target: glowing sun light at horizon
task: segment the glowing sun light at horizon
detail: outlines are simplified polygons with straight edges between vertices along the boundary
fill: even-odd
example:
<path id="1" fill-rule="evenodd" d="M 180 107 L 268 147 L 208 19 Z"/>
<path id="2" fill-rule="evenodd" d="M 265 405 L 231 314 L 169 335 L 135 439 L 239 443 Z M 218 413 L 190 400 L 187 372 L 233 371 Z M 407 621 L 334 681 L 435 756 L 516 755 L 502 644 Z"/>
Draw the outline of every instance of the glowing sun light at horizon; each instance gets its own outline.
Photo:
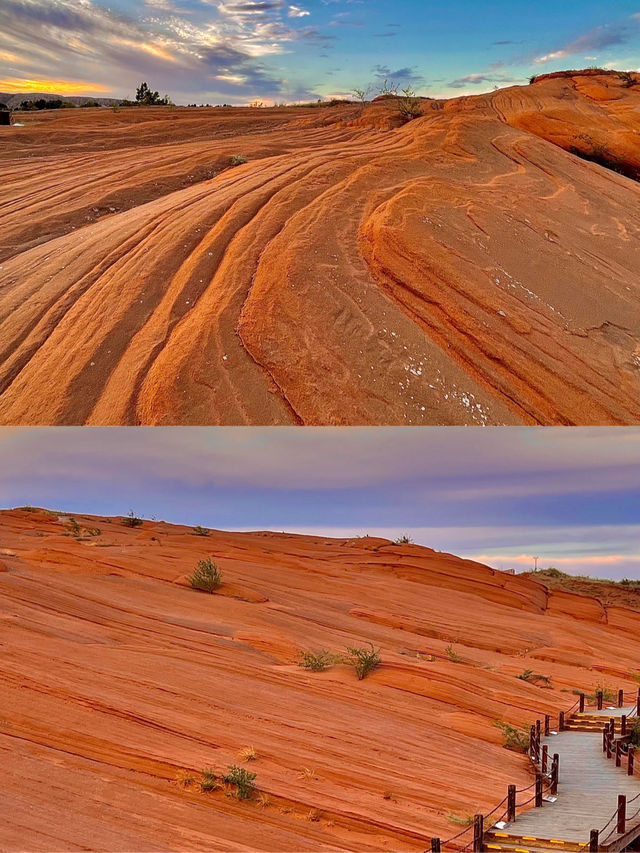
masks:
<path id="1" fill-rule="evenodd" d="M 25 92 L 63 94 L 71 95 L 76 94 L 99 93 L 111 92 L 112 88 L 101 84 L 81 82 L 77 83 L 61 80 L 32 80 L 13 78 L 0 80 L 0 90 L 10 93 L 21 93 Z"/>

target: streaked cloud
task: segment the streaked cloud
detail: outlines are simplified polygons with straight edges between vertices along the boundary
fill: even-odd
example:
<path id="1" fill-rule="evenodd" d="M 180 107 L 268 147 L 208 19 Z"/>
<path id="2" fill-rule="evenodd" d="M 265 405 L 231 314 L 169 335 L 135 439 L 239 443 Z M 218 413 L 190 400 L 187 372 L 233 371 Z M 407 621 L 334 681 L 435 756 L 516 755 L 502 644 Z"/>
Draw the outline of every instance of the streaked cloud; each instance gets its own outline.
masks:
<path id="1" fill-rule="evenodd" d="M 175 0 L 148 0 L 145 4 L 148 17 L 136 17 L 117 12 L 91 0 L 4 0 L 0 8 L 0 60 L 9 71 L 13 62 L 10 55 L 27 56 L 30 80 L 59 81 L 78 86 L 72 91 L 91 93 L 107 91 L 130 96 L 142 78 L 164 91 L 198 91 L 208 96 L 217 93 L 222 97 L 232 93 L 240 100 L 249 100 L 257 94 L 283 97 L 291 86 L 283 76 L 268 70 L 263 61 L 268 57 L 281 55 L 296 41 L 314 41 L 314 31 L 297 25 L 296 18 L 307 16 L 304 9 L 276 0 L 225 2 L 211 0 L 208 13 L 195 15 L 193 9 L 179 8 Z M 57 73 L 55 78 L 44 72 L 53 66 Z M 40 90 L 70 92 L 70 88 Z M 5 80 L 24 76 L 5 74 Z M 314 94 L 303 90 L 302 95 Z"/>
<path id="2" fill-rule="evenodd" d="M 640 429 L 636 428 L 401 428 L 281 428 L 275 429 L 189 428 L 187 441 L 184 428 L 149 428 L 5 428 L 0 431 L 0 506 L 32 504 L 83 512 L 119 514 L 134 507 L 139 513 L 181 523 L 197 523 L 229 529 L 271 529 L 345 536 L 367 533 L 393 538 L 406 531 L 420 544 L 482 560 L 501 569 L 524 567 L 528 555 L 540 555 L 544 565 L 557 565 L 576 572 L 640 576 L 640 526 L 637 509 L 640 499 Z"/>
<path id="3" fill-rule="evenodd" d="M 566 58 L 572 56 L 583 55 L 592 51 L 620 45 L 628 41 L 635 32 L 636 35 L 640 19 L 638 15 L 634 14 L 623 21 L 596 27 L 581 35 L 561 47 L 550 52 L 536 57 L 533 61 L 538 64 Z"/>

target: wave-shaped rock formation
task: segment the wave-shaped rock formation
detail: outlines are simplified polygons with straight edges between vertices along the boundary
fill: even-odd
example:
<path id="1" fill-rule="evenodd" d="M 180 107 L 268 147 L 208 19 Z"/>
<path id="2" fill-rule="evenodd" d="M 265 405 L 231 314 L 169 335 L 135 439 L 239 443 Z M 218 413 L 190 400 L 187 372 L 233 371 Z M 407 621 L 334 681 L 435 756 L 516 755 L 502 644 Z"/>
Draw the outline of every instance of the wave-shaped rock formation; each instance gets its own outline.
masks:
<path id="1" fill-rule="evenodd" d="M 0 512 L 0 762 L 3 790 L 2 851 L 140 850 L 333 851 L 424 850 L 432 833 L 449 838 L 469 814 L 491 808 L 504 797 L 507 784 L 529 785 L 532 771 L 525 756 L 505 749 L 495 719 L 525 727 L 540 713 L 556 713 L 574 703 L 574 689 L 592 691 L 598 686 L 633 689 L 640 647 L 640 612 L 567 592 L 430 549 L 369 538 L 339 540 L 263 532 L 196 535 L 192 529 L 149 520 L 133 530 L 117 519 L 65 515 L 32 509 Z M 338 651 L 370 642 L 381 649 L 382 666 L 360 682 L 345 664 L 314 674 L 295 665 L 298 650 Z M 222 773 L 233 763 L 255 772 L 259 796 L 243 803 L 222 788 L 203 794 L 196 783 L 204 767 Z M 191 589 L 186 579 L 204 556 L 212 556 L 223 571 L 223 584 L 213 596 Z M 251 746 L 258 758 L 245 764 L 239 754 Z M 531 671 L 533 683 L 516 677 Z"/>
<path id="2" fill-rule="evenodd" d="M 362 110 L 350 103 L 318 108 L 70 110 L 24 118 L 25 127 L 0 128 L 0 424 L 627 424 L 640 422 L 640 187 L 640 77 L 601 72 L 570 72 L 481 96 L 423 102 L 423 116 L 400 127 L 390 100 L 377 101 Z M 233 154 L 249 161 L 230 168 Z"/>

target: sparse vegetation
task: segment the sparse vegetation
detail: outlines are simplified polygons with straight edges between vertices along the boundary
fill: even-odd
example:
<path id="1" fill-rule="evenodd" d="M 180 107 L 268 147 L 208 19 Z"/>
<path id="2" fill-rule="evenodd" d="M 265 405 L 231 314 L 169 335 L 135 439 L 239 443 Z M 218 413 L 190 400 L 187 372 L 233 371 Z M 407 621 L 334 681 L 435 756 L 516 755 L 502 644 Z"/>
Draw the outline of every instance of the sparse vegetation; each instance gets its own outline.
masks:
<path id="1" fill-rule="evenodd" d="M 393 99 L 397 110 L 404 122 L 410 121 L 422 115 L 422 104 L 421 100 L 410 85 L 400 90 L 396 84 L 385 79 L 384 83 L 379 90 L 380 95 Z"/>
<path id="2" fill-rule="evenodd" d="M 219 588 L 222 582 L 222 574 L 217 564 L 208 558 L 199 561 L 197 567 L 189 578 L 189 582 L 192 588 L 209 593 L 212 593 Z"/>
<path id="3" fill-rule="evenodd" d="M 375 649 L 373 643 L 369 643 L 370 647 L 369 649 L 362 647 L 348 647 L 346 655 L 342 658 L 342 662 L 353 667 L 355 670 L 358 680 L 362 680 L 382 663 L 380 655 L 380 649 Z"/>
<path id="4" fill-rule="evenodd" d="M 318 822 L 322 816 L 322 812 L 317 809 L 312 809 L 306 814 L 306 819 L 312 822 Z"/>
<path id="5" fill-rule="evenodd" d="M 332 666 L 336 663 L 336 656 L 327 650 L 324 649 L 317 652 L 310 652 L 300 651 L 297 662 L 300 667 L 316 672 L 324 671 Z"/>
<path id="6" fill-rule="evenodd" d="M 241 165 L 248 163 L 248 159 L 242 155 L 238 154 L 233 154 L 230 159 L 230 165 L 235 167 Z"/>
<path id="7" fill-rule="evenodd" d="M 450 812 L 447 816 L 447 820 L 456 825 L 461 826 L 469 826 L 473 824 L 474 820 L 473 816 L 460 816 Z"/>
<path id="8" fill-rule="evenodd" d="M 305 767 L 300 770 L 298 774 L 298 778 L 306 780 L 312 779 L 315 775 L 315 771 L 313 769 Z"/>
<path id="9" fill-rule="evenodd" d="M 537 79 L 537 75 L 531 75 L 529 79 L 529 85 L 533 84 L 536 80 Z"/>
<path id="10" fill-rule="evenodd" d="M 236 765 L 229 765 L 227 773 L 223 778 L 223 782 L 236 786 L 236 796 L 238 800 L 246 800 L 251 798 L 255 788 L 254 782 L 258 774 L 249 772 L 245 768 L 241 768 Z"/>
<path id="11" fill-rule="evenodd" d="M 501 730 L 503 735 L 505 748 L 517 752 L 526 753 L 529 748 L 529 733 L 527 730 L 513 726 L 503 721 L 495 720 L 493 725 Z"/>
<path id="12" fill-rule="evenodd" d="M 640 747 L 640 722 L 637 722 L 631 731 L 630 736 L 629 744 L 634 747 Z"/>
<path id="13" fill-rule="evenodd" d="M 445 648 L 445 653 L 450 661 L 456 663 L 460 663 L 462 659 L 457 653 L 451 644 Z"/>
<path id="14" fill-rule="evenodd" d="M 250 761 L 257 760 L 258 755 L 253 747 L 244 747 L 238 754 L 239 758 L 244 761 Z"/>
<path id="15" fill-rule="evenodd" d="M 352 93 L 360 105 L 360 113 L 363 112 L 367 102 L 367 99 L 371 92 L 371 87 L 369 86 L 365 89 L 355 87 L 357 88 L 352 89 Z"/>
<path id="16" fill-rule="evenodd" d="M 388 800 L 393 800 L 393 793 L 390 791 L 385 791 L 383 794 L 383 799 Z"/>
<path id="17" fill-rule="evenodd" d="M 629 88 L 639 84 L 639 79 L 629 72 L 618 72 L 618 77 L 622 80 L 624 88 Z"/>
<path id="18" fill-rule="evenodd" d="M 617 696 L 614 690 L 608 686 L 598 683 L 593 694 L 588 695 L 589 700 L 596 700 L 599 692 L 602 696 L 603 702 L 610 703 L 616 701 Z"/>
<path id="19" fill-rule="evenodd" d="M 206 528 L 199 525 L 198 525 L 193 528 L 193 532 L 195 535 L 202 536 L 208 536 L 210 535 L 210 531 Z"/>
<path id="20" fill-rule="evenodd" d="M 522 673 L 516 676 L 519 679 L 535 685 L 541 684 L 547 687 L 551 687 L 551 677 L 538 673 L 533 672 L 531 669 L 525 669 Z"/>
<path id="21" fill-rule="evenodd" d="M 219 787 L 216 771 L 212 768 L 204 768 L 202 771 L 202 779 L 200 783 L 200 787 L 203 792 L 209 792 Z"/>
<path id="22" fill-rule="evenodd" d="M 187 771 L 183 771 L 177 775 L 176 780 L 180 786 L 186 788 L 190 787 L 194 784 L 195 780 L 195 776 L 191 772 Z"/>
<path id="23" fill-rule="evenodd" d="M 88 535 L 93 537 L 100 536 L 102 531 L 100 530 L 102 529 L 95 527 L 97 528 L 91 528 L 87 529 L 87 531 Z"/>
<path id="24" fill-rule="evenodd" d="M 403 534 L 392 541 L 395 544 L 413 544 L 413 539 L 407 535 Z"/>
<path id="25" fill-rule="evenodd" d="M 71 535 L 75 537 L 79 537 L 81 533 L 81 528 L 77 521 L 74 517 L 70 517 L 68 523 L 69 528 Z"/>
<path id="26" fill-rule="evenodd" d="M 143 520 L 135 515 L 134 511 L 131 509 L 127 516 L 123 518 L 123 525 L 132 528 L 138 527 L 143 525 Z"/>

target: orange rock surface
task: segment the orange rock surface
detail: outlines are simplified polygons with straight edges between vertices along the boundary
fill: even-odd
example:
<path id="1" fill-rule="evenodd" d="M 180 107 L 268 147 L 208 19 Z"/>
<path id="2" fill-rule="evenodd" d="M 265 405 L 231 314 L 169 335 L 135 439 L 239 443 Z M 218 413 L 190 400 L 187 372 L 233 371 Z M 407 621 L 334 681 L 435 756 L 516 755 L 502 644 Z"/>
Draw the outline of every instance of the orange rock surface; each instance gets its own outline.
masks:
<path id="1" fill-rule="evenodd" d="M 489 810 L 504 797 L 507 784 L 529 785 L 532 771 L 525 756 L 505 749 L 495 719 L 528 726 L 540 712 L 554 713 L 574 703 L 573 689 L 593 690 L 597 685 L 634 690 L 640 643 L 640 612 L 615 606 L 615 619 L 592 599 L 568 593 L 550 595 L 542 584 L 422 547 L 369 538 L 340 540 L 261 532 L 196 534 L 189 528 L 148 521 L 132 530 L 117 519 L 76 516 L 81 535 L 75 537 L 68 516 L 40 510 L 0 512 L 0 767 L 3 791 L 2 851 L 102 850 L 422 851 L 433 833 L 448 838 L 460 828 L 449 819 Z M 361 682 L 345 664 L 317 674 L 295 664 L 298 650 L 343 649 L 369 642 L 381 648 L 382 666 Z M 209 766 L 222 773 L 232 763 L 256 772 L 260 799 L 242 803 L 221 788 L 208 794 L 178 781 Z M 223 570 L 223 586 L 212 596 L 192 590 L 186 581 L 199 559 L 211 555 Z M 515 677 L 526 669 L 552 677 L 552 688 L 546 690 Z M 259 757 L 244 764 L 238 753 L 252 746 Z"/>
<path id="2" fill-rule="evenodd" d="M 640 257 L 638 200 L 640 85 L 629 86 L 617 73 L 578 73 L 541 77 L 533 85 L 445 101 L 423 101 L 424 116 L 401 127 L 388 98 L 361 109 L 348 104 L 319 108 L 69 110 L 23 115 L 24 127 L 0 128 L 0 424 L 627 424 L 640 422 Z M 247 164 L 228 168 L 234 153 L 248 158 Z"/>

